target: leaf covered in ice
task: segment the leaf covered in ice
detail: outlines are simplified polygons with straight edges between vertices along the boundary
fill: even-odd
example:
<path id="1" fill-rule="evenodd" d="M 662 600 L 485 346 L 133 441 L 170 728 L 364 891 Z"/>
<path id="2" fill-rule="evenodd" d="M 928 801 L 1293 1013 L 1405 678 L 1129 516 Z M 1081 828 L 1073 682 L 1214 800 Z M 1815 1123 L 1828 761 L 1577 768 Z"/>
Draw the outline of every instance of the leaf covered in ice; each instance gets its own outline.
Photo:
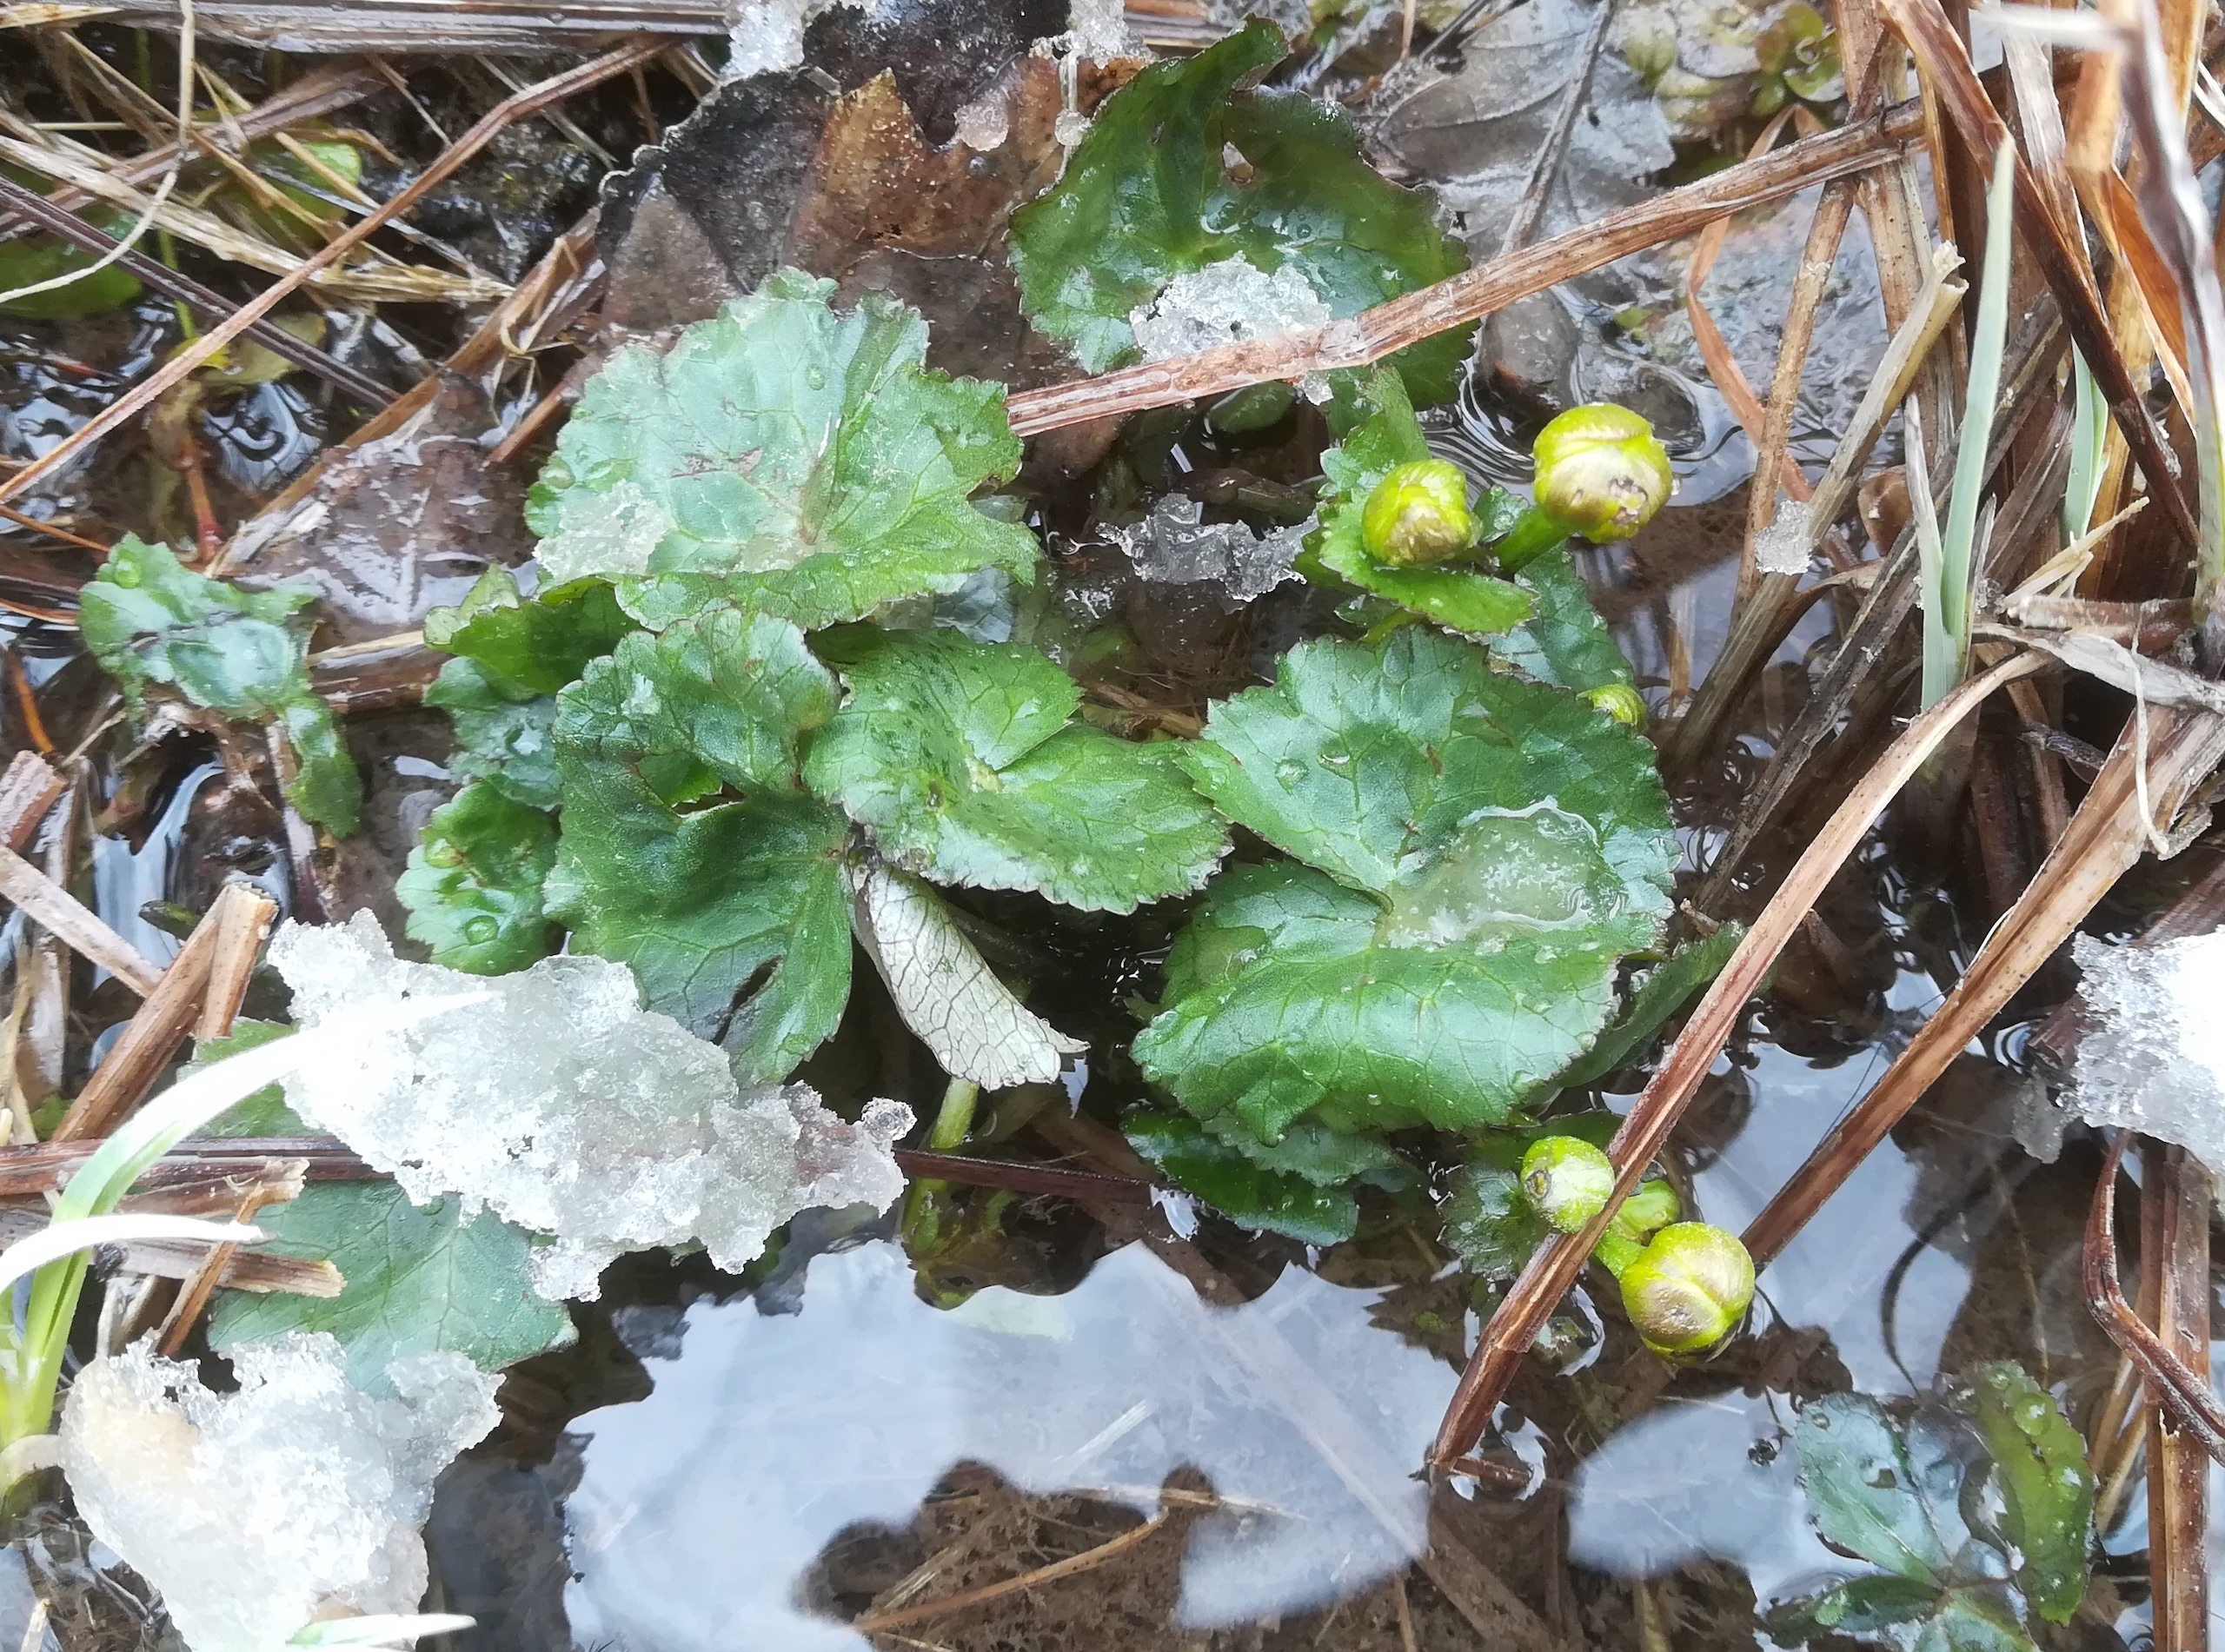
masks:
<path id="1" fill-rule="evenodd" d="M 1471 645 L 1411 626 L 1377 644 L 1309 641 L 1283 658 L 1276 682 L 1220 703 L 1183 760 L 1224 813 L 1307 864 L 1239 867 L 1214 885 L 1168 960 L 1166 1006 L 1133 1046 L 1146 1076 L 1168 1086 L 1190 1111 L 1211 1121 L 1225 1114 L 1267 1143 L 1303 1116 L 1342 1130 L 1422 1124 L 1456 1129 L 1498 1121 L 1584 1047 L 1607 1018 L 1618 959 L 1655 944 L 1677 850 L 1649 746 L 1574 695 L 1498 673 Z"/>
<path id="2" fill-rule="evenodd" d="M 712 319 L 687 328 L 667 354 L 635 345 L 619 350 L 589 382 L 531 497 L 528 519 L 542 537 L 537 556 L 554 579 L 595 574 L 618 581 L 628 609 L 658 629 L 716 595 L 811 628 L 860 617 L 884 602 L 953 588 L 992 565 L 1032 580 L 1040 551 L 1026 527 L 986 516 L 968 499 L 977 486 L 1015 474 L 1021 451 L 1005 419 L 1003 386 L 924 370 L 926 328 L 915 312 L 877 293 L 848 314 L 830 308 L 834 283 L 784 270 Z"/>
<path id="3" fill-rule="evenodd" d="M 390 1393 L 385 1373 L 396 1358 L 448 1350 L 493 1372 L 574 1338 L 566 1310 L 537 1296 L 526 1282 L 533 1237 L 488 1211 L 466 1220 L 455 1197 L 417 1206 L 400 1187 L 386 1181 L 313 1184 L 293 1201 L 262 1211 L 256 1223 L 270 1236 L 264 1251 L 333 1264 L 346 1281 L 338 1297 L 324 1299 L 284 1292 L 220 1291 L 213 1304 L 209 1325 L 209 1342 L 220 1351 L 295 1331 L 326 1331 L 340 1341 L 354 1385 L 374 1396 Z"/>
<path id="4" fill-rule="evenodd" d="M 757 1257 L 772 1231 L 804 1208 L 864 1203 L 885 1209 L 903 1186 L 888 1148 L 912 1122 L 907 1108 L 875 1101 L 854 1126 L 834 1117 L 806 1087 L 741 1089 L 723 1054 L 666 1016 L 642 1009 L 633 976 L 622 965 L 584 955 L 545 959 L 522 972 L 484 979 L 397 960 L 374 921 L 360 912 L 346 926 L 288 926 L 271 942 L 270 960 L 293 989 L 296 1018 L 308 1028 L 331 1016 L 468 988 L 486 992 L 490 1002 L 364 1039 L 349 1061 L 324 1063 L 288 1082 L 288 1099 L 307 1122 L 334 1133 L 422 1201 L 460 1193 L 468 1214 L 486 1205 L 518 1226 L 549 1237 L 529 1258 L 535 1287 L 549 1300 L 595 1295 L 600 1268 L 625 1251 L 701 1242 L 718 1265 L 735 1270 Z"/>
<path id="5" fill-rule="evenodd" d="M 1362 159 L 1356 133 L 1344 114 L 1301 93 L 1245 90 L 1287 52 L 1281 30 L 1260 20 L 1192 56 L 1149 66 L 1103 105 L 1055 188 L 1012 217 L 1012 257 L 1026 309 L 1040 331 L 1071 342 L 1086 368 L 1098 373 L 1136 355 L 1135 313 L 1147 315 L 1172 282 L 1241 255 L 1255 272 L 1272 276 L 1293 266 L 1334 317 L 1343 318 L 1459 272 L 1468 262 L 1462 243 L 1443 233 L 1431 197 L 1390 184 Z M 1451 398 L 1472 328 L 1458 328 L 1393 357 L 1419 403 Z"/>
<path id="6" fill-rule="evenodd" d="M 805 769 L 810 785 L 872 830 L 885 857 L 938 881 L 987 888 L 1034 890 L 1069 906 L 1119 912 L 1201 886 L 1226 846 L 1224 826 L 1173 760 L 1172 746 L 1129 743 L 1074 719 L 1080 690 L 1051 660 L 1021 645 L 975 643 L 949 630 L 892 634 L 843 666 L 850 693 L 842 708 L 814 742 Z"/>
<path id="7" fill-rule="evenodd" d="M 301 612 L 315 597 L 309 589 L 287 587 L 254 593 L 185 568 L 168 548 L 127 534 L 82 592 L 79 624 L 85 644 L 136 705 L 156 688 L 173 692 L 189 703 L 229 719 L 276 725 L 282 732 L 297 766 L 286 794 L 303 815 L 345 836 L 357 826 L 362 783 L 329 706 L 311 689 L 307 657 L 310 622 Z"/>
<path id="8" fill-rule="evenodd" d="M 1305 541 L 1310 564 L 1333 574 L 1338 581 L 1419 614 L 1450 629 L 1476 637 L 1504 632 L 1531 615 L 1536 598 L 1516 583 L 1465 567 L 1390 566 L 1372 556 L 1362 541 L 1362 516 L 1370 495 L 1390 472 L 1400 466 L 1432 458 L 1398 375 L 1380 368 L 1367 380 L 1361 401 L 1366 414 L 1339 446 L 1323 454 L 1322 465 L 1329 484 L 1319 511 L 1320 525 Z M 1504 534 L 1519 512 L 1519 504 L 1498 488 L 1488 488 L 1474 510 L 1484 539 Z"/>
<path id="9" fill-rule="evenodd" d="M 544 908 L 542 884 L 555 859 L 555 824 L 546 813 L 511 799 L 487 782 L 474 782 L 430 816 L 395 885 L 396 894 L 408 912 L 408 934 L 428 945 L 434 962 L 479 974 L 497 974 L 524 967 L 548 952 L 551 925 Z"/>
<path id="10" fill-rule="evenodd" d="M 77 1509 L 94 1533 L 157 1589 L 182 1638 L 196 1652 L 272 1652 L 318 1615 L 335 1609 L 373 1615 L 415 1612 L 428 1582 L 420 1533 L 440 1470 L 495 1423 L 495 1378 L 453 1351 L 411 1355 L 386 1368 L 387 1396 L 373 1396 L 354 1383 L 339 1343 L 328 1335 L 298 1333 L 232 1348 L 238 1391 L 219 1395 L 203 1385 L 195 1367 L 154 1357 L 145 1343 L 85 1366 L 73 1383 L 60 1429 L 63 1464 Z"/>
<path id="11" fill-rule="evenodd" d="M 836 684 L 787 621 L 721 608 L 657 634 L 634 634 L 561 695 L 555 731 L 564 807 L 558 860 L 545 886 L 550 912 L 572 926 L 574 948 L 630 965 L 649 1005 L 725 1045 L 745 1083 L 780 1079 L 834 1031 L 849 994 L 851 953 L 843 865 L 850 828 L 841 813 L 801 792 L 797 758 L 803 736 L 834 713 Z M 724 786 L 741 795 L 683 813 L 678 806 Z"/>
<path id="12" fill-rule="evenodd" d="M 883 979 L 901 1017 L 950 1076 L 991 1089 L 1057 1079 L 1066 1058 L 1087 1049 L 1086 1041 L 1067 1038 L 1033 1014 L 990 969 L 933 890 L 916 877 L 876 864 L 854 873 L 856 934 Z"/>

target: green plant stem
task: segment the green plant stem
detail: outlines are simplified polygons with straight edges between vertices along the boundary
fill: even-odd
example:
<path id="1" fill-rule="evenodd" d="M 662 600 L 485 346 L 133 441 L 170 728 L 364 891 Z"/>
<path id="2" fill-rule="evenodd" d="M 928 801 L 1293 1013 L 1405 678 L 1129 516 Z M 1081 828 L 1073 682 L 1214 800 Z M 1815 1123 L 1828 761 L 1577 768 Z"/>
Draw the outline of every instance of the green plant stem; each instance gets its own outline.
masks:
<path id="1" fill-rule="evenodd" d="M 927 1144 L 929 1151 L 944 1153 L 960 1152 L 972 1128 L 980 1092 L 979 1085 L 955 1078 L 948 1082 L 934 1125 L 931 1130 Z"/>
<path id="2" fill-rule="evenodd" d="M 1507 534 L 1487 547 L 1502 572 L 1511 574 L 1566 541 L 1571 532 L 1567 527 L 1534 506 L 1524 510 Z"/>

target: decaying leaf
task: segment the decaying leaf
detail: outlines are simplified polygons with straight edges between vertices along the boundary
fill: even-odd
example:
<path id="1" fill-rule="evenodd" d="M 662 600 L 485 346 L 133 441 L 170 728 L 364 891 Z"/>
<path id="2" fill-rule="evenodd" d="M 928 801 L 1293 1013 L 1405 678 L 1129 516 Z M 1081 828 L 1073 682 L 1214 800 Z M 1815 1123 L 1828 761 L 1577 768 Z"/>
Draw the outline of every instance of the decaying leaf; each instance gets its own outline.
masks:
<path id="1" fill-rule="evenodd" d="M 890 991 L 900 1013 L 951 1076 L 991 1089 L 1058 1078 L 1066 1058 L 1086 1051 L 1086 1043 L 1059 1033 L 1031 1012 L 993 972 L 931 887 L 917 878 L 880 864 L 853 872 L 855 933 Z"/>

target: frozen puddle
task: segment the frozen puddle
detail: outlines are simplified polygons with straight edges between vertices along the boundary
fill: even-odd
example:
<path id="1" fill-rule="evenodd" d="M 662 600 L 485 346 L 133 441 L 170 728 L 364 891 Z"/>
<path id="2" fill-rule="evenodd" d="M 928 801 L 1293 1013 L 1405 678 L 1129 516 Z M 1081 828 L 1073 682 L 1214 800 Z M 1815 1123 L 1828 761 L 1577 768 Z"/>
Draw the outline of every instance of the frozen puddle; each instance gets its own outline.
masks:
<path id="1" fill-rule="evenodd" d="M 954 1464 L 982 1463 L 1028 1492 L 1094 1489 L 1148 1512 L 1166 1475 L 1191 1465 L 1229 1503 L 1191 1528 L 1178 1609 L 1184 1627 L 1206 1628 L 1318 1606 L 1362 1589 L 1423 1551 L 1429 1497 L 1416 1473 L 1457 1378 L 1451 1368 L 1369 1321 L 1381 1291 L 1340 1288 L 1293 1266 L 1257 1302 L 1215 1308 L 1140 1244 L 1112 1253 L 1071 1293 L 1044 1297 L 991 1287 L 950 1311 L 919 1301 L 907 1261 L 893 1244 L 878 1243 L 813 1260 L 800 1314 L 761 1316 L 748 1299 L 690 1308 L 678 1357 L 646 1360 L 655 1390 L 646 1401 L 588 1412 L 572 1426 L 586 1441 L 581 1483 L 568 1500 L 568 1615 L 575 1644 L 641 1652 L 761 1646 L 793 1652 L 867 1647 L 864 1637 L 796 1606 L 797 1586 L 838 1533 L 865 1523 L 901 1526 Z"/>

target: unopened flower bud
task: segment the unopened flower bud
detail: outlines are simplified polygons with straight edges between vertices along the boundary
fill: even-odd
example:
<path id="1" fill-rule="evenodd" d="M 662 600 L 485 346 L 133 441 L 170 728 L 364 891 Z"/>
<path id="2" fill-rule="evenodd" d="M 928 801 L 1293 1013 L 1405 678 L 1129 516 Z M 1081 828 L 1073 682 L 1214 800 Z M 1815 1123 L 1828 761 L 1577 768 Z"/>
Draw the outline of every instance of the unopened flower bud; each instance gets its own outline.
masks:
<path id="1" fill-rule="evenodd" d="M 1468 504 L 1466 475 L 1458 467 L 1444 460 L 1411 461 L 1391 470 L 1369 494 L 1363 510 L 1361 529 L 1364 548 L 1378 561 L 1394 567 L 1437 564 L 1458 557 L 1473 547 L 1478 528 Z"/>
<path id="2" fill-rule="evenodd" d="M 1612 1164 L 1604 1151 L 1576 1137 L 1550 1135 L 1537 1141 L 1525 1152 L 1519 1169 L 1524 1194 L 1551 1226 L 1564 1233 L 1578 1231 L 1604 1209 L 1616 1180 Z"/>
<path id="3" fill-rule="evenodd" d="M 1644 418 L 1618 405 L 1602 403 L 1573 408 L 1553 419 L 1538 435 L 1533 448 L 1538 508 L 1569 531 L 1602 543 L 1631 538 L 1660 510 L 1675 487 L 1668 455 Z"/>
<path id="4" fill-rule="evenodd" d="M 1739 1240 L 1723 1230 L 1704 1223 L 1681 1221 L 1660 1229 L 1642 1253 L 1621 1271 L 1620 1285 L 1625 1312 L 1648 1346 L 1664 1356 L 1691 1356 L 1710 1348 L 1737 1327 L 1750 1305 L 1756 1279 L 1751 1258 Z"/>

